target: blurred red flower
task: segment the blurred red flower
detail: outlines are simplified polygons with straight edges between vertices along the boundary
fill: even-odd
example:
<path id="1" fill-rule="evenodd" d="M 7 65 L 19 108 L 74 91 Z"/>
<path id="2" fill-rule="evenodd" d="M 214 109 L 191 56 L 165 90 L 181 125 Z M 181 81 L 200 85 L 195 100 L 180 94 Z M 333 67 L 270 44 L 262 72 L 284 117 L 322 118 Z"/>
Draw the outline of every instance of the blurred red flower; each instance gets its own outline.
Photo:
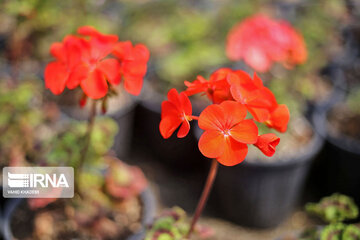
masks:
<path id="1" fill-rule="evenodd" d="M 227 41 L 226 50 L 228 58 L 234 61 L 242 59 L 251 67 L 258 72 L 265 72 L 269 70 L 273 62 L 282 62 L 285 66 L 290 67 L 294 65 L 304 63 L 307 57 L 307 53 L 303 37 L 287 22 L 283 20 L 279 21 L 274 20 L 264 15 L 258 14 L 246 19 L 233 27 L 228 34 Z"/>
<path id="2" fill-rule="evenodd" d="M 109 156 L 106 160 L 109 165 L 108 169 L 105 176 L 105 186 L 108 193 L 112 196 L 116 198 L 125 200 L 139 196 L 143 192 L 147 185 L 147 181 L 143 173 L 140 168 L 134 166 L 130 166 L 124 163 L 118 159 L 110 157 Z"/>
<path id="3" fill-rule="evenodd" d="M 276 135 L 272 133 L 267 133 L 269 134 L 264 134 L 259 136 L 256 143 L 254 145 L 262 151 L 265 155 L 269 157 L 273 156 L 276 150 L 276 147 L 279 143 L 280 142 L 280 138 L 276 136 Z"/>
<path id="4" fill-rule="evenodd" d="M 120 42 L 116 44 L 112 53 L 117 57 L 118 57 L 121 63 L 120 73 L 124 80 L 124 86 L 126 90 L 130 93 L 134 95 L 139 95 L 142 87 L 143 81 L 143 77 L 145 76 L 147 69 L 147 63 L 149 59 L 150 55 L 148 50 L 144 44 L 138 44 L 133 47 L 131 41 L 126 41 L 124 42 Z"/>
<path id="5" fill-rule="evenodd" d="M 161 121 L 159 127 L 161 135 L 166 139 L 170 137 L 177 128 L 181 125 L 181 126 L 177 134 L 177 137 L 181 138 L 185 137 L 188 133 L 190 129 L 190 125 L 189 121 L 192 120 L 192 106 L 190 101 L 184 92 L 179 94 L 176 89 L 171 89 L 168 93 L 168 100 L 162 102 Z"/>
<path id="6" fill-rule="evenodd" d="M 56 95 L 62 93 L 65 88 L 74 89 L 80 85 L 85 94 L 92 99 L 99 99 L 104 97 L 108 91 L 108 85 L 119 85 L 122 75 L 126 80 L 125 89 L 133 94 L 139 94 L 142 84 L 142 79 L 146 71 L 146 64 L 149 58 L 149 53 L 145 46 L 141 45 L 134 50 L 126 51 L 121 59 L 108 57 L 114 50 L 114 55 L 118 56 L 119 44 L 125 45 L 129 42 L 119 43 L 116 35 L 108 35 L 100 33 L 94 28 L 90 26 L 83 26 L 78 29 L 78 33 L 81 37 L 71 35 L 64 38 L 63 42 L 52 44 L 50 52 L 57 60 L 48 64 L 45 70 L 45 81 L 46 87 L 50 89 Z M 139 74 L 139 70 L 134 70 L 134 66 L 141 65 L 143 70 Z M 130 67 L 128 62 L 131 62 Z"/>
<path id="7" fill-rule="evenodd" d="M 200 138 L 199 143 L 199 149 L 204 156 L 211 158 L 216 158 L 222 165 L 231 166 L 238 164 L 244 160 L 247 154 L 248 150 L 247 144 L 252 144 L 256 143 L 258 136 L 258 129 L 254 122 L 249 119 L 245 119 L 247 112 L 246 108 L 240 103 L 232 101 L 223 101 L 220 105 L 214 104 L 207 107 L 201 114 L 199 118 L 199 127 L 205 131 Z"/>

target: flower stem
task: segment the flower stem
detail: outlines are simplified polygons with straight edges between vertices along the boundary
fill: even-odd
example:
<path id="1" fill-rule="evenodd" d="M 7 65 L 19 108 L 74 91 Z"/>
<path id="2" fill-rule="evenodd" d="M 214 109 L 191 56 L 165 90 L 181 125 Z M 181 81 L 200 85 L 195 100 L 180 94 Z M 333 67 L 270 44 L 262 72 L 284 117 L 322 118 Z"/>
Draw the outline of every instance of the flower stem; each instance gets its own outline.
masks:
<path id="1" fill-rule="evenodd" d="M 93 130 L 96 114 L 96 102 L 94 99 L 92 102 L 89 118 L 88 117 L 87 129 L 84 138 L 84 142 L 83 149 L 82 149 L 78 165 L 76 169 L 76 176 L 75 174 L 76 182 L 76 192 L 81 196 L 79 185 L 80 180 L 80 176 L 86 157 L 89 148 L 91 136 Z"/>
<path id="2" fill-rule="evenodd" d="M 212 162 L 206 182 L 205 186 L 202 193 L 201 197 L 199 201 L 194 215 L 191 223 L 189 231 L 186 238 L 189 239 L 195 227 L 195 225 L 199 218 L 205 206 L 214 181 L 216 176 L 218 167 L 218 163 L 216 159 L 213 159 Z"/>

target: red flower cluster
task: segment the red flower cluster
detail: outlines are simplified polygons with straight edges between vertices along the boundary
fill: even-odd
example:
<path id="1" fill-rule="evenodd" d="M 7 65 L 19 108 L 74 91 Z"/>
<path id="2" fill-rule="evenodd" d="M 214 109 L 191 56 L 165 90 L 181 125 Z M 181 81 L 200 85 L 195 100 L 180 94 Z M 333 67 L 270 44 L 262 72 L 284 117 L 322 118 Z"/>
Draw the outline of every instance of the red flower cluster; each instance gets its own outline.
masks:
<path id="1" fill-rule="evenodd" d="M 261 72 L 265 72 L 269 70 L 273 62 L 281 62 L 287 66 L 291 67 L 291 66 L 305 62 L 307 57 L 307 53 L 304 41 L 301 35 L 286 21 L 277 21 L 263 15 L 259 14 L 246 19 L 232 28 L 228 35 L 226 50 L 228 58 L 235 61 L 242 59 L 251 67 L 257 71 Z"/>
<path id="2" fill-rule="evenodd" d="M 214 72 L 208 80 L 200 76 L 193 82 L 184 81 L 187 88 L 184 92 L 179 94 L 175 89 L 171 89 L 168 94 L 168 100 L 162 103 L 162 119 L 160 123 L 160 132 L 164 138 L 169 138 L 177 128 L 181 125 L 177 135 L 181 138 L 186 136 L 190 128 L 189 122 L 193 120 L 198 120 L 199 127 L 205 131 L 199 141 L 199 148 L 203 155 L 210 158 L 215 158 L 222 164 L 228 166 L 233 166 L 243 161 L 247 154 L 248 148 L 247 144 L 252 144 L 260 149 L 265 155 L 269 156 L 273 155 L 280 140 L 276 135 L 271 133 L 258 136 L 258 129 L 254 121 L 266 124 L 269 127 L 281 132 L 286 131 L 287 125 L 290 117 L 288 109 L 285 105 L 278 105 L 275 97 L 271 91 L 263 85 L 262 81 L 255 73 L 252 79 L 246 72 L 239 70 L 232 70 L 225 67 Z M 192 116 L 192 109 L 191 102 L 187 97 L 199 93 L 206 95 L 214 103 L 204 109 L 199 117 Z M 253 119 L 245 119 L 248 112 L 253 116 Z"/>
<path id="3" fill-rule="evenodd" d="M 148 50 L 144 45 L 140 44 L 133 46 L 129 41 L 123 42 L 118 42 L 118 37 L 115 35 L 106 35 L 89 26 L 85 26 L 78 29 L 79 36 L 70 35 L 65 37 L 63 42 L 53 43 L 51 47 L 50 52 L 56 60 L 48 64 L 45 70 L 45 81 L 46 87 L 52 91 L 52 93 L 57 95 L 63 92 L 65 88 L 72 89 L 80 86 L 86 95 L 93 99 L 99 99 L 105 97 L 108 91 L 109 85 L 118 85 L 123 77 L 124 81 L 124 87 L 131 94 L 138 95 L 141 89 L 143 78 L 146 72 L 148 59 L 150 55 Z M 111 53 L 114 57 L 108 57 Z"/>

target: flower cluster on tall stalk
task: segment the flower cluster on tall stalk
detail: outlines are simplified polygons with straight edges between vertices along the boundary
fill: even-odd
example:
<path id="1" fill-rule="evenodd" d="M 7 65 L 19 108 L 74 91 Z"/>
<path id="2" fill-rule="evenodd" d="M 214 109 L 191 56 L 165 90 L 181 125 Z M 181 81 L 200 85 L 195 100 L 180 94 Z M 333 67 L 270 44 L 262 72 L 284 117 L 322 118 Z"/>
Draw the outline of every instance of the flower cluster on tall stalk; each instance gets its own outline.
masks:
<path id="1" fill-rule="evenodd" d="M 62 42 L 53 43 L 50 48 L 50 53 L 55 59 L 46 66 L 45 73 L 45 85 L 53 94 L 58 95 L 62 93 L 65 88 L 72 89 L 80 87 L 83 91 L 83 95 L 79 103 L 81 107 L 84 107 L 89 97 L 92 100 L 87 127 L 82 150 L 75 173 L 76 180 L 75 185 L 79 184 L 79 177 L 83 167 L 89 147 L 90 143 L 91 134 L 93 130 L 95 118 L 97 114 L 97 103 L 101 101 L 102 113 L 106 112 L 106 104 L 109 97 L 116 95 L 116 91 L 114 87 L 122 82 L 125 90 L 132 95 L 139 95 L 143 84 L 143 79 L 147 70 L 147 64 L 150 54 L 146 46 L 142 44 L 133 45 L 130 41 L 119 41 L 118 36 L 110 34 L 104 34 L 89 26 L 83 26 L 78 28 L 77 35 L 69 35 L 64 38 Z M 81 195 L 78 185 L 76 187 L 77 193 Z"/>
<path id="2" fill-rule="evenodd" d="M 273 156 L 280 141 L 279 137 L 272 133 L 259 134 L 256 122 L 261 123 L 280 132 L 285 132 L 290 116 L 289 111 L 286 105 L 278 103 L 274 95 L 263 83 L 256 73 L 252 76 L 241 70 L 234 70 L 227 68 L 221 68 L 211 74 L 209 81 L 200 75 L 192 82 L 185 81 L 186 90 L 180 93 L 175 89 L 171 89 L 168 93 L 168 99 L 162 103 L 162 114 L 159 129 L 161 134 L 165 139 L 170 137 L 178 128 L 177 137 L 182 138 L 188 134 L 191 121 L 197 120 L 200 128 L 204 131 L 199 140 L 198 145 L 200 151 L 205 157 L 213 159 L 207 181 L 192 220 L 187 236 L 189 238 L 204 207 L 216 175 L 219 163 L 226 166 L 233 166 L 243 162 L 248 152 L 248 145 L 254 145 L 267 156 Z M 212 103 L 201 112 L 199 116 L 192 115 L 192 106 L 188 96 L 199 94 L 206 96 Z"/>

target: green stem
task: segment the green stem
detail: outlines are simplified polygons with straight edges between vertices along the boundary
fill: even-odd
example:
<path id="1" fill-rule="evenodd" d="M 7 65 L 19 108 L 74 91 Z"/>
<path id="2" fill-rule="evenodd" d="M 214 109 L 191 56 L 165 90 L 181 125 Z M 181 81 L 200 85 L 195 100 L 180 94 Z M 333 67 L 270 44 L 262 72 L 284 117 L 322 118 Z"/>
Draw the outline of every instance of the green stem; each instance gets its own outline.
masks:
<path id="1" fill-rule="evenodd" d="M 97 101 L 93 100 L 91 107 L 90 113 L 87 126 L 87 130 L 84 137 L 84 146 L 81 152 L 81 153 L 78 165 L 76 169 L 75 175 L 76 181 L 76 187 L 75 189 L 77 193 L 81 196 L 81 192 L 79 187 L 80 179 L 80 175 L 83 168 L 86 157 L 89 147 L 92 133 L 94 125 L 96 114 L 96 102 Z"/>
<path id="2" fill-rule="evenodd" d="M 194 215 L 191 223 L 189 231 L 186 237 L 188 240 L 194 230 L 196 223 L 201 215 L 202 212 L 205 206 L 214 181 L 216 176 L 218 167 L 218 163 L 216 159 L 213 159 L 212 162 L 206 182 L 205 186 L 202 193 L 201 197 L 199 201 Z"/>

